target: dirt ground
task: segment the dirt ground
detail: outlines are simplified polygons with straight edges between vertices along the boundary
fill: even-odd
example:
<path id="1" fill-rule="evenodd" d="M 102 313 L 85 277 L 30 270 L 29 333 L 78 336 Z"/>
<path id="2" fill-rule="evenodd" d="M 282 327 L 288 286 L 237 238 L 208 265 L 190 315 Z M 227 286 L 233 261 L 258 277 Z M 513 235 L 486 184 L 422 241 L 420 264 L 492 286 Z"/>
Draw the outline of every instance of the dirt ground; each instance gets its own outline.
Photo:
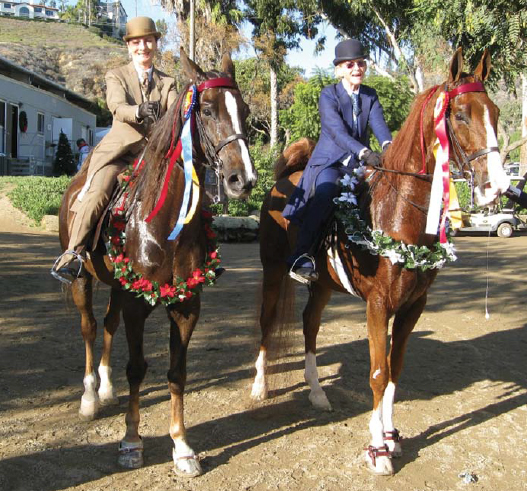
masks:
<path id="1" fill-rule="evenodd" d="M 140 428 L 145 442 L 145 467 L 127 472 L 117 467 L 117 445 L 124 432 L 124 417 L 128 396 L 124 368 L 128 359 L 123 328 L 118 331 L 114 355 L 114 378 L 120 399 L 119 406 L 103 409 L 98 419 L 82 423 L 77 415 L 82 389 L 84 350 L 75 309 L 65 303 L 59 285 L 47 272 L 59 250 L 57 236 L 28 227 L 24 219 L 2 200 L 0 218 L 0 374 L 0 491 L 110 490 L 361 490 L 527 490 L 527 451 L 526 300 L 525 262 L 527 235 L 509 238 L 457 237 L 459 260 L 442 271 L 430 292 L 428 305 L 411 339 L 396 404 L 396 424 L 402 433 L 404 456 L 394 462 L 396 473 L 392 478 L 370 476 L 362 462 L 362 448 L 369 442 L 368 424 L 371 406 L 364 304 L 357 299 L 336 294 L 326 310 L 319 339 L 319 374 L 335 411 L 323 414 L 310 407 L 303 377 L 303 341 L 299 322 L 291 353 L 275 365 L 273 398 L 263 405 L 252 405 L 249 396 L 258 341 L 255 317 L 260 270 L 257 244 L 223 244 L 222 252 L 227 272 L 216 287 L 205 290 L 201 320 L 192 340 L 188 358 L 189 381 L 186 396 L 186 421 L 190 443 L 201 456 L 204 475 L 193 480 L 178 479 L 172 472 L 171 441 L 168 432 L 168 392 L 166 383 L 168 324 L 161 308 L 148 321 L 145 341 L 149 370 L 142 389 Z M 101 322 L 108 291 L 102 285 L 96 296 L 96 313 Z M 487 285 L 489 320 L 485 318 Z M 299 287 L 299 301 L 305 295 Z M 100 353 L 101 335 L 96 342 Z"/>

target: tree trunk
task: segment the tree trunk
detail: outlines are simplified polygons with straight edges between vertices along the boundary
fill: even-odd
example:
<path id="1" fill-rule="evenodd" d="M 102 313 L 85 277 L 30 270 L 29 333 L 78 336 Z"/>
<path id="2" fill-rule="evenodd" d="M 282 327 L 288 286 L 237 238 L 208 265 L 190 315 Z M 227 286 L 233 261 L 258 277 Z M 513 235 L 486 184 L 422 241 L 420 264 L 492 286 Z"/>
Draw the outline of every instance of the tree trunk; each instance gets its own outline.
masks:
<path id="1" fill-rule="evenodd" d="M 270 65 L 270 76 L 271 118 L 270 144 L 273 149 L 278 143 L 278 88 L 277 75 L 275 69 Z"/>
<path id="2" fill-rule="evenodd" d="M 527 73 L 523 73 L 521 76 L 522 84 L 522 117 L 521 121 L 522 137 L 523 138 L 527 137 Z M 523 144 L 521 148 L 520 153 L 520 164 L 527 164 L 527 144 Z"/>

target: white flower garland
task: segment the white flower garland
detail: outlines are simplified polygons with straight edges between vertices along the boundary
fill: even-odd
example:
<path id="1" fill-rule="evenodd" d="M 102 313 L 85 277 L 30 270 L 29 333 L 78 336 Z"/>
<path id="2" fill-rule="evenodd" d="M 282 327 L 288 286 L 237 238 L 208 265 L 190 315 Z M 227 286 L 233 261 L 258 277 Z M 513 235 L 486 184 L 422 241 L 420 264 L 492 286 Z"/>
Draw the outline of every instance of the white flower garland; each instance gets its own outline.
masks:
<path id="1" fill-rule="evenodd" d="M 395 240 L 381 230 L 372 230 L 360 216 L 355 189 L 359 182 L 356 176 L 346 175 L 340 182 L 342 186 L 342 194 L 334 200 L 337 206 L 336 215 L 344 227 L 348 240 L 368 250 L 372 254 L 389 258 L 392 264 L 402 264 L 403 268 L 425 270 L 442 268 L 446 262 L 452 262 L 457 259 L 453 243 L 449 240 L 445 245 L 437 241 L 432 249 L 426 246 L 420 246 L 408 244 Z"/>

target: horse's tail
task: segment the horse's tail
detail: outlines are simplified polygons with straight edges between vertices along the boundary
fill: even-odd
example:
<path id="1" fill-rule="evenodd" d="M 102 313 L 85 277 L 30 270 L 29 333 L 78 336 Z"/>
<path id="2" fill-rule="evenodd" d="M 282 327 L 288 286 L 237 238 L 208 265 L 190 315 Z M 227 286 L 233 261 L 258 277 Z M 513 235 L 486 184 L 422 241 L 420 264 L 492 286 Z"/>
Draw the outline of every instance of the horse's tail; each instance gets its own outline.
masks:
<path id="1" fill-rule="evenodd" d="M 274 168 L 275 180 L 279 180 L 281 178 L 289 175 L 297 171 L 305 169 L 306 166 L 315 146 L 315 142 L 308 138 L 303 138 L 298 140 L 285 149 L 277 161 Z"/>
<path id="2" fill-rule="evenodd" d="M 299 338 L 295 336 L 293 331 L 298 325 L 295 314 L 295 291 L 296 283 L 286 273 L 276 286 L 279 290 L 278 301 L 271 319 L 265 320 L 265 332 L 262 333 L 266 339 L 265 342 L 267 349 L 267 356 L 269 364 L 269 374 L 275 375 L 269 381 L 271 385 L 270 389 L 272 390 L 289 385 L 283 378 L 288 376 L 289 371 L 274 370 L 273 366 L 282 361 L 290 354 L 298 351 L 299 347 L 297 342 Z M 259 316 L 260 322 L 262 322 L 262 311 Z M 265 290 L 265 284 L 262 289 Z"/>

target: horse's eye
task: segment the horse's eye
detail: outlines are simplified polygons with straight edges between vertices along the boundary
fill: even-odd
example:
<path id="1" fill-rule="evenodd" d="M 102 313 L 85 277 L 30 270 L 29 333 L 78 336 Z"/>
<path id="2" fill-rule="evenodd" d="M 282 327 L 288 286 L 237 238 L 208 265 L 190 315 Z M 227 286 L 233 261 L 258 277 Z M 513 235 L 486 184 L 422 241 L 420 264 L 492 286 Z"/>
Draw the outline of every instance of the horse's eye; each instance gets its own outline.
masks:
<path id="1" fill-rule="evenodd" d="M 457 112 L 455 115 L 455 116 L 456 121 L 465 122 L 463 123 L 469 124 L 469 122 L 468 118 L 466 114 L 462 112 Z"/>
<path id="2" fill-rule="evenodd" d="M 203 108 L 203 110 L 202 111 L 205 116 L 210 117 L 212 114 L 211 110 L 207 108 Z"/>

